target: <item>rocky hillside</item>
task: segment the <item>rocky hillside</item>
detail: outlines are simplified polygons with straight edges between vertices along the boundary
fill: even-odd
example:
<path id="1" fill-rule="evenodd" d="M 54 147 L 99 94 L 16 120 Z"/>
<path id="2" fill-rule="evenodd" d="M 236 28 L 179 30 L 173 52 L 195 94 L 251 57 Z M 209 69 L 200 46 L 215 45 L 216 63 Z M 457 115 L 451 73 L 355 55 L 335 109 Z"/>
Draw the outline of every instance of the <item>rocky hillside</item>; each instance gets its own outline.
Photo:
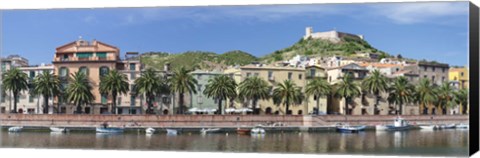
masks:
<path id="1" fill-rule="evenodd" d="M 344 56 L 349 56 L 353 55 L 357 52 L 361 52 L 378 53 L 382 57 L 386 57 L 390 55 L 371 46 L 367 41 L 350 37 L 342 38 L 340 42 L 336 43 L 331 42 L 327 40 L 317 39 L 301 39 L 296 43 L 291 46 L 274 52 L 261 58 L 262 61 L 269 62 L 287 60 L 298 54 L 299 55 L 316 56 L 320 55 L 325 56 L 337 55 Z"/>

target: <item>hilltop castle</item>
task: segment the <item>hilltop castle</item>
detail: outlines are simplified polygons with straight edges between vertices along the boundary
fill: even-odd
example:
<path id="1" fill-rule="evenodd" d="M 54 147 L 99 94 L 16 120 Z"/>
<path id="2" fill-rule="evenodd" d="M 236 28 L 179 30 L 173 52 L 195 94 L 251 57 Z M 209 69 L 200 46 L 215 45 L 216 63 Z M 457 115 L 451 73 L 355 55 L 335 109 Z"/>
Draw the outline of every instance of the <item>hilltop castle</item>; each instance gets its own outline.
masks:
<path id="1" fill-rule="evenodd" d="M 364 36 L 362 35 L 357 35 L 348 33 L 340 32 L 339 32 L 335 30 L 323 32 L 313 32 L 313 28 L 311 27 L 306 27 L 306 33 L 304 37 L 304 39 L 306 39 L 310 37 L 314 39 L 323 39 L 328 40 L 335 43 L 340 42 L 341 38 L 346 36 L 359 39 L 364 39 Z"/>

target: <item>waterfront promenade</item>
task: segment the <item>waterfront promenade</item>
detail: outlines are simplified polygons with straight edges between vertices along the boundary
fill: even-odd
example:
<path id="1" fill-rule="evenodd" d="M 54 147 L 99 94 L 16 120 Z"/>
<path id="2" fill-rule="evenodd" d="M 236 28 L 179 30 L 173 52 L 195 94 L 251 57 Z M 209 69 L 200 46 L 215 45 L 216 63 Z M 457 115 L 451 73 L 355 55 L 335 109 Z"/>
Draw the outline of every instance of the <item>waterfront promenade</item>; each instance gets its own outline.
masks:
<path id="1" fill-rule="evenodd" d="M 397 115 L 378 115 L 374 116 L 352 115 L 348 116 L 338 115 L 307 116 L 297 115 L 284 116 L 278 115 L 76 115 L 72 114 L 46 115 L 41 114 L 35 115 L 13 114 L 0 114 L 0 126 L 7 126 L 45 127 L 55 126 L 68 127 L 88 127 L 86 128 L 96 127 L 105 122 L 114 127 L 139 128 L 153 127 L 154 128 L 167 128 L 171 127 L 178 128 L 192 128 L 215 127 L 233 128 L 240 127 L 249 127 L 261 124 L 265 125 L 275 123 L 277 127 L 282 127 L 289 128 L 293 127 L 304 128 L 327 127 L 331 127 L 337 123 L 347 123 L 351 125 L 360 125 L 374 126 L 380 124 L 392 124 Z M 469 118 L 468 115 L 405 115 L 400 116 L 408 121 L 413 125 L 426 124 L 433 124 L 468 123 Z"/>

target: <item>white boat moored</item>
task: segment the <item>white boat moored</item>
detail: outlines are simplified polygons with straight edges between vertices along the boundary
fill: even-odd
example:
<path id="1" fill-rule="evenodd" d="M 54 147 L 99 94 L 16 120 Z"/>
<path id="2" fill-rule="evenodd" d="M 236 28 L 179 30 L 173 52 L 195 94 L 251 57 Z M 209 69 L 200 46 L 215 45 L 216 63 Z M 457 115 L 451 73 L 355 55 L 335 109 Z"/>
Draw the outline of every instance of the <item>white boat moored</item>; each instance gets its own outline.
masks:
<path id="1" fill-rule="evenodd" d="M 8 128 L 8 132 L 20 132 L 23 128 L 24 127 L 20 127 L 16 126 L 17 127 L 12 127 Z"/>
<path id="2" fill-rule="evenodd" d="M 58 127 L 50 127 L 51 132 L 67 132 L 68 130 L 69 129 Z"/>
<path id="3" fill-rule="evenodd" d="M 146 132 L 146 134 L 153 134 L 156 130 L 153 128 L 150 127 L 145 130 Z"/>
<path id="4" fill-rule="evenodd" d="M 435 125 L 420 125 L 419 127 L 423 130 L 433 130 L 435 127 Z"/>
<path id="5" fill-rule="evenodd" d="M 124 131 L 124 129 L 122 128 L 106 127 L 107 128 L 103 127 L 97 127 L 96 130 L 97 133 L 123 133 Z"/>
<path id="6" fill-rule="evenodd" d="M 204 128 L 199 132 L 202 134 L 213 133 L 221 131 L 220 130 L 220 128 L 212 128 L 204 129 Z"/>
<path id="7" fill-rule="evenodd" d="M 173 129 L 166 129 L 167 131 L 167 135 L 177 135 L 178 133 L 178 131 Z"/>
<path id="8" fill-rule="evenodd" d="M 266 133 L 264 129 L 260 127 L 254 127 L 256 128 L 252 128 L 250 132 L 252 134 L 265 134 Z"/>
<path id="9" fill-rule="evenodd" d="M 467 124 L 460 124 L 455 126 L 457 127 L 455 128 L 460 128 L 469 129 L 469 125 Z"/>

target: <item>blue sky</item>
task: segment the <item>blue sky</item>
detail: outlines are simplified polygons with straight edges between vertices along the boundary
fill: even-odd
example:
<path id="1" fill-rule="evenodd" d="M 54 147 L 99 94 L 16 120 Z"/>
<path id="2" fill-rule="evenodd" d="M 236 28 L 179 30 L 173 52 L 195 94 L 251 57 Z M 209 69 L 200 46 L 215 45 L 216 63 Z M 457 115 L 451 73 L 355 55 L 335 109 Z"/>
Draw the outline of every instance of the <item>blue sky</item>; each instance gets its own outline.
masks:
<path id="1" fill-rule="evenodd" d="M 312 26 L 315 32 L 335 29 L 339 31 L 357 34 L 363 34 L 370 44 L 379 49 L 395 55 L 400 53 L 405 57 L 420 59 L 436 60 L 454 65 L 466 65 L 468 60 L 468 2 L 438 2 L 436 3 L 387 3 L 353 4 L 284 5 L 238 6 L 181 7 L 135 8 L 83 9 L 29 10 L 14 10 L 2 11 L 3 26 L 2 35 L 4 56 L 11 54 L 19 54 L 29 59 L 31 64 L 48 63 L 52 61 L 56 47 L 74 41 L 80 36 L 88 40 L 96 39 L 115 46 L 119 47 L 122 53 L 129 51 L 143 52 L 152 51 L 163 51 L 177 53 L 192 50 L 212 51 L 218 53 L 222 53 L 232 50 L 242 50 L 259 57 L 289 46 L 298 41 L 305 34 L 305 27 Z"/>

